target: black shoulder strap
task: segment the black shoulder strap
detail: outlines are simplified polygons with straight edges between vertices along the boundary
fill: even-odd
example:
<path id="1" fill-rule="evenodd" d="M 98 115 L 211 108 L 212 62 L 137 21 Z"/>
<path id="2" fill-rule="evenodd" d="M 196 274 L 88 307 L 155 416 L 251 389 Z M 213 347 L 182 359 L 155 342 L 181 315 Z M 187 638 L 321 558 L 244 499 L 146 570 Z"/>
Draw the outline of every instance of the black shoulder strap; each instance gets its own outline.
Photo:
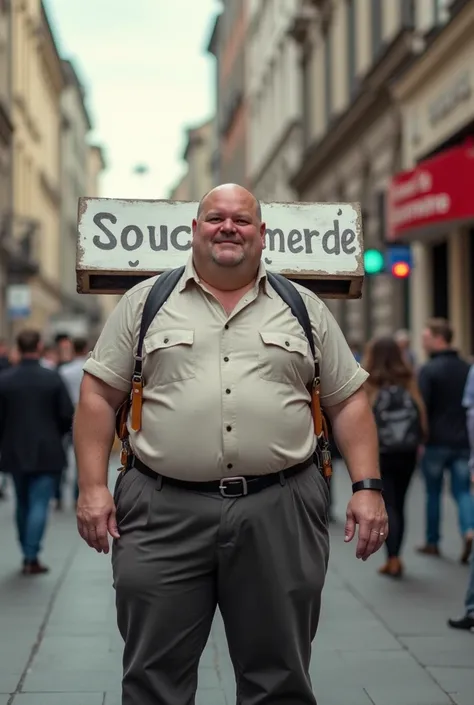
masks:
<path id="1" fill-rule="evenodd" d="M 150 290 L 145 302 L 142 315 L 139 335 L 135 358 L 134 377 L 141 377 L 142 371 L 142 352 L 144 339 L 149 327 L 157 314 L 169 297 L 184 272 L 185 266 L 163 272 L 157 279 Z"/>
<path id="2" fill-rule="evenodd" d="M 304 331 L 308 341 L 315 364 L 315 376 L 319 378 L 319 363 L 316 354 L 310 318 L 305 304 L 301 295 L 294 285 L 287 278 L 282 275 L 267 271 L 267 279 L 273 288 L 288 306 L 293 314 L 299 322 Z"/>

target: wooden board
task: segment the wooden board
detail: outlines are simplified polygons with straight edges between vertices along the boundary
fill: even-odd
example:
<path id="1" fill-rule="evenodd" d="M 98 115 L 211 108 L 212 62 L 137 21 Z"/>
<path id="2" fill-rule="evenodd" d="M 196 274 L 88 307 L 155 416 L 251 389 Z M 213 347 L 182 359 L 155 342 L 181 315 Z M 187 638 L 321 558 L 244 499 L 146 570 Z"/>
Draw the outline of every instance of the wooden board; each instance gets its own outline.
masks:
<path id="1" fill-rule="evenodd" d="M 77 289 L 79 293 L 96 293 L 121 294 L 139 282 L 164 270 L 184 264 L 191 253 L 191 224 L 199 205 L 194 202 L 156 200 L 130 200 L 81 198 L 79 202 L 77 259 L 76 266 Z M 263 256 L 266 267 L 304 285 L 324 297 L 353 299 L 361 296 L 364 271 L 362 226 L 359 203 L 262 203 L 262 213 L 266 226 L 266 246 Z"/>

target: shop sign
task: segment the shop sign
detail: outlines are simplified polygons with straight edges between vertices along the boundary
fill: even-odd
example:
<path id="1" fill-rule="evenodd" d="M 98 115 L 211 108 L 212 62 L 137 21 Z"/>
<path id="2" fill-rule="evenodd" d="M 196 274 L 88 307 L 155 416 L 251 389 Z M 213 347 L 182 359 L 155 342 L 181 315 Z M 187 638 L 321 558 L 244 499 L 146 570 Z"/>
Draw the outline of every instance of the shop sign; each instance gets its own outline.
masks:
<path id="1" fill-rule="evenodd" d="M 31 313 L 31 287 L 27 284 L 13 284 L 8 286 L 6 292 L 7 314 L 9 319 L 12 320 L 28 318 Z"/>
<path id="2" fill-rule="evenodd" d="M 473 197 L 474 171 L 474 146 L 462 145 L 443 152 L 428 160 L 423 161 L 414 169 L 397 174 L 393 177 L 388 190 L 387 207 L 387 241 L 395 241 L 402 237 L 415 234 L 431 226 L 443 224 L 449 225 L 468 220 L 474 220 L 474 201 Z"/>

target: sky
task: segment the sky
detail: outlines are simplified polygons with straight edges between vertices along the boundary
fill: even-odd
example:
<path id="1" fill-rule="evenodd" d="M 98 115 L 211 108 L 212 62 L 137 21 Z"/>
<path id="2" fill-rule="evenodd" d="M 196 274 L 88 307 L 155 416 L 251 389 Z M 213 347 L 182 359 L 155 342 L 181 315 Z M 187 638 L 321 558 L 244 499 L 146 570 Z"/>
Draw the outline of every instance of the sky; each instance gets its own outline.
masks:
<path id="1" fill-rule="evenodd" d="M 90 140 L 103 146 L 108 167 L 101 181 L 102 196 L 117 198 L 165 198 L 185 170 L 182 155 L 185 145 L 185 129 L 211 117 L 214 107 L 214 58 L 206 52 L 216 11 L 220 8 L 218 0 L 44 0 L 61 56 L 72 60 L 87 93 L 87 105 L 94 128 Z M 133 174 L 134 167 L 139 164 L 147 165 L 149 173 L 142 175 Z"/>

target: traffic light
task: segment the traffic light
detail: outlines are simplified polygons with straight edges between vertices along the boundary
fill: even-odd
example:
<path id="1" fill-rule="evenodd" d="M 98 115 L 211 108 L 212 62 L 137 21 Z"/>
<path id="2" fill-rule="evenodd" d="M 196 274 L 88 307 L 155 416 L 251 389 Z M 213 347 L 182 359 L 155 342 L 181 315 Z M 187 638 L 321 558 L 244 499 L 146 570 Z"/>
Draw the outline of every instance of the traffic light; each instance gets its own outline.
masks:
<path id="1" fill-rule="evenodd" d="M 409 277 L 413 266 L 412 255 L 410 246 L 392 246 L 387 248 L 386 259 L 387 270 L 396 278 L 401 279 L 405 279 Z"/>
<path id="2" fill-rule="evenodd" d="M 384 254 L 380 251 L 376 249 L 369 249 L 364 252 L 364 267 L 365 273 L 371 275 L 378 274 L 382 273 L 385 269 L 385 261 Z"/>

